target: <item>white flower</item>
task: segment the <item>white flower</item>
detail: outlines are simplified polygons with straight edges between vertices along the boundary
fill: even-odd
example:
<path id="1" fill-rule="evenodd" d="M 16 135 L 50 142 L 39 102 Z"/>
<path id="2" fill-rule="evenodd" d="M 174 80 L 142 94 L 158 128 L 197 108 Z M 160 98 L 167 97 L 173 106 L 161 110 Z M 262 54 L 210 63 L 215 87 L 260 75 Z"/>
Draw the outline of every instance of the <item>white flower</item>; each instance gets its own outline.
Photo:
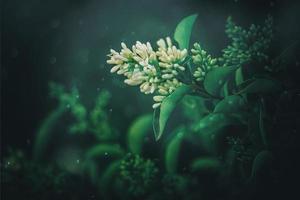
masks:
<path id="1" fill-rule="evenodd" d="M 158 108 L 161 104 L 162 103 L 156 103 L 152 105 L 153 110 L 154 109 Z"/>
<path id="2" fill-rule="evenodd" d="M 159 94 L 164 95 L 168 95 L 169 94 L 167 90 L 165 88 L 161 87 L 158 91 Z"/>
<path id="3" fill-rule="evenodd" d="M 164 101 L 162 100 L 166 97 L 164 96 L 154 96 L 153 99 L 155 102 L 159 102 Z"/>
<path id="4" fill-rule="evenodd" d="M 163 75 L 162 76 L 163 79 L 168 79 L 173 78 L 173 74 L 165 74 Z"/>
<path id="5" fill-rule="evenodd" d="M 143 82 L 140 80 L 126 79 L 125 78 L 124 83 L 125 83 L 129 85 L 134 86 L 141 84 Z"/>
<path id="6" fill-rule="evenodd" d="M 170 95 L 175 89 L 181 85 L 181 84 L 176 77 L 180 72 L 185 70 L 184 66 L 181 65 L 187 56 L 187 49 L 181 50 L 173 45 L 171 40 L 168 36 L 165 40 L 161 39 L 157 41 L 158 50 L 154 50 L 149 42 L 145 43 L 138 42 L 129 49 L 125 43 L 121 43 L 122 50 L 119 53 L 112 48 L 109 55 L 110 59 L 106 61 L 109 64 L 114 65 L 110 71 L 126 77 L 124 81 L 127 84 L 133 86 L 139 86 L 142 93 L 149 94 L 158 93 L 152 99 L 157 103 L 153 104 L 153 108 L 159 107 L 166 96 Z"/>
<path id="7" fill-rule="evenodd" d="M 159 47 L 157 52 L 156 53 L 156 54 L 163 63 L 169 63 L 169 64 L 183 61 L 186 58 L 187 54 L 187 50 L 185 49 L 181 50 L 176 48 L 177 47 L 173 45 L 170 38 L 168 36 L 166 39 L 166 43 L 163 39 L 160 39 L 157 43 L 157 44 Z"/>

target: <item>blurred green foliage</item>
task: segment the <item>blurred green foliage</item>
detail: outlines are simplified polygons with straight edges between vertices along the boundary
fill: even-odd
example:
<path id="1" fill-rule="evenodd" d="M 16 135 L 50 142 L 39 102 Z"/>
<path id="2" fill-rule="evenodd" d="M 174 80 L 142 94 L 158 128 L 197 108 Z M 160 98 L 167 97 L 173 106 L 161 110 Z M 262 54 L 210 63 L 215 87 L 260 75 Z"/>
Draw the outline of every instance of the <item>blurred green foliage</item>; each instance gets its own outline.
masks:
<path id="1" fill-rule="evenodd" d="M 67 107 L 72 115 L 75 119 L 75 121 L 70 127 L 69 132 L 75 134 L 79 134 L 91 132 L 95 137 L 101 141 L 104 140 L 111 140 L 117 137 L 116 132 L 109 124 L 108 118 L 107 107 L 111 96 L 109 92 L 105 90 L 102 90 L 97 97 L 95 103 L 94 107 L 89 111 L 87 109 L 80 101 L 80 97 L 79 92 L 76 88 L 72 88 L 70 92 L 66 92 L 63 86 L 54 83 L 50 83 L 50 95 L 58 100 L 60 105 L 63 105 Z"/>
<path id="2" fill-rule="evenodd" d="M 232 17 L 228 17 L 225 31 L 227 35 L 232 41 L 230 45 L 226 47 L 223 51 L 223 56 L 219 60 L 223 66 L 228 66 L 237 65 L 239 66 L 247 62 L 255 60 L 261 61 L 265 61 L 268 57 L 266 53 L 269 47 L 273 37 L 273 19 L 269 16 L 265 21 L 262 26 L 252 24 L 249 29 L 245 29 L 242 27 L 237 25 L 233 22 Z"/>
<path id="3" fill-rule="evenodd" d="M 3 158 L 1 165 L 1 186 L 3 186 L 3 192 L 1 192 L 1 197 L 6 198 L 12 199 L 16 199 L 21 196 L 25 199 L 59 199 L 76 199 L 82 197 L 82 190 L 87 189 L 81 183 L 80 178 L 73 175 L 65 171 L 60 169 L 54 165 L 45 165 L 35 162 L 31 160 L 25 155 L 23 151 L 19 150 L 10 149 L 8 155 Z M 15 192 L 16 187 L 19 191 Z M 77 192 L 73 192 L 77 190 Z"/>
<path id="4" fill-rule="evenodd" d="M 126 156 L 122 161 L 120 165 L 120 177 L 121 181 L 123 181 L 125 186 L 128 190 L 129 193 L 134 196 L 142 196 L 149 192 L 150 191 L 155 187 L 155 183 L 157 180 L 158 173 L 158 169 L 152 161 L 148 159 L 146 160 L 137 155 L 129 154 L 126 155 Z"/>
<path id="5" fill-rule="evenodd" d="M 262 26 L 252 25 L 247 29 L 237 25 L 228 17 L 225 31 L 231 42 L 223 51 L 223 56 L 214 59 L 199 43 L 195 43 L 192 54 L 187 63 L 190 80 L 178 88 L 170 95 L 165 98 L 159 108 L 154 111 L 153 120 L 151 114 L 141 114 L 128 127 L 128 132 L 120 135 L 121 130 L 114 127 L 110 117 L 108 106 L 112 96 L 108 91 L 102 90 L 96 99 L 91 109 L 80 101 L 80 93 L 75 87 L 68 91 L 61 85 L 54 83 L 50 83 L 50 95 L 58 101 L 58 106 L 45 120 L 38 131 L 35 143 L 34 154 L 37 159 L 33 162 L 24 161 L 24 155 L 20 152 L 12 153 L 11 157 L 4 160 L 4 165 L 2 179 L 6 184 L 14 182 L 15 172 L 28 176 L 24 184 L 33 183 L 38 193 L 49 187 L 60 194 L 70 182 L 65 178 L 65 174 L 45 167 L 36 166 L 40 158 L 46 155 L 46 147 L 50 145 L 49 140 L 54 137 L 55 128 L 66 116 L 70 117 L 64 127 L 67 131 L 68 138 L 75 138 L 83 153 L 81 159 L 76 163 L 82 166 L 77 176 L 81 176 L 96 188 L 101 199 L 239 199 L 239 195 L 249 186 L 259 180 L 273 163 L 272 144 L 269 131 L 275 123 L 275 118 L 270 117 L 267 109 L 266 102 L 271 94 L 274 102 L 281 98 L 277 97 L 274 93 L 282 90 L 282 83 L 274 78 L 270 70 L 264 71 L 265 62 L 271 61 L 267 51 L 273 37 L 272 24 L 272 18 L 268 17 Z M 193 15 L 184 19 L 179 24 L 174 35 L 175 39 L 182 48 L 188 46 L 193 25 L 197 15 Z M 168 124 L 174 111 L 180 103 L 183 116 L 180 122 Z M 253 63 L 253 74 L 245 73 L 245 66 L 248 62 Z M 154 146 L 149 147 L 149 141 L 158 144 L 158 149 L 150 149 L 152 154 L 148 155 L 146 149 Z M 192 76 L 193 72 L 198 70 L 201 76 Z M 237 194 L 231 194 L 232 188 L 237 188 Z M 149 136 L 153 129 L 154 137 Z M 263 71 L 255 70 L 260 67 Z M 88 143 L 81 142 L 87 139 Z"/>

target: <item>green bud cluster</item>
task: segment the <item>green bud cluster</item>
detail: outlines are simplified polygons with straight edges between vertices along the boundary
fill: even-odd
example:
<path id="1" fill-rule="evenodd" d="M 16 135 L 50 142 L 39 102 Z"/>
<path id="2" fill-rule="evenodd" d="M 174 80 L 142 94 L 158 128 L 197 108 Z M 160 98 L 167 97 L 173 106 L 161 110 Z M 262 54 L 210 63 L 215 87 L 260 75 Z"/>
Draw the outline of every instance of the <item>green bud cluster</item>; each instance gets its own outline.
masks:
<path id="1" fill-rule="evenodd" d="M 225 66 L 240 65 L 251 60 L 262 61 L 268 59 L 267 55 L 265 53 L 268 48 L 273 37 L 273 32 L 272 28 L 273 24 L 273 20 L 270 16 L 266 19 L 263 26 L 256 25 L 252 24 L 247 30 L 237 25 L 233 22 L 231 16 L 227 20 L 226 29 L 225 31 L 227 35 L 232 41 L 230 45 L 223 50 L 223 56 L 218 60 Z"/>
<path id="2" fill-rule="evenodd" d="M 142 158 L 138 155 L 134 155 L 129 153 L 125 157 L 121 162 L 120 167 L 120 177 L 128 189 L 129 193 L 133 195 L 134 196 L 139 196 L 143 195 L 153 187 L 157 177 L 158 173 L 158 169 L 155 165 L 150 159 L 146 160 Z"/>
<path id="3" fill-rule="evenodd" d="M 195 47 L 191 50 L 192 54 L 192 59 L 196 69 L 193 74 L 194 78 L 195 76 L 196 81 L 202 81 L 204 78 L 207 72 L 213 69 L 218 67 L 216 58 L 212 58 L 206 51 L 202 49 L 199 43 L 195 43 L 194 46 Z"/>

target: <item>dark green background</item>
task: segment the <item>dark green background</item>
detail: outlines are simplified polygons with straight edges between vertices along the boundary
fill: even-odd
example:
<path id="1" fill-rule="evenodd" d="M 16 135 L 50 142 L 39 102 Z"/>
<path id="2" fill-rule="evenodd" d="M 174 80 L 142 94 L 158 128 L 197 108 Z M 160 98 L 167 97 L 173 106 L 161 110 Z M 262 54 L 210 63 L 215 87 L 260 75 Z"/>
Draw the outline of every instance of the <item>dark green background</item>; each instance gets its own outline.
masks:
<path id="1" fill-rule="evenodd" d="M 199 15 L 193 35 L 193 41 L 198 41 L 214 55 L 220 55 L 219 50 L 226 46 L 227 39 L 224 33 L 224 27 L 227 16 L 231 15 L 236 22 L 246 26 L 252 23 L 261 23 L 269 13 L 274 16 L 275 22 L 276 36 L 275 47 L 283 49 L 300 35 L 299 28 L 299 2 L 294 1 L 256 1 L 234 0 L 225 1 L 191 0 L 118 0 L 43 0 L 28 0 L 24 1 L 8 0 L 1 3 L 1 105 L 1 117 L 2 153 L 9 146 L 21 148 L 30 151 L 35 133 L 45 116 L 56 106 L 56 102 L 48 97 L 48 81 L 60 82 L 68 88 L 75 87 L 79 88 L 82 101 L 91 106 L 100 89 L 107 88 L 112 94 L 112 100 L 110 104 L 111 114 L 115 124 L 120 130 L 125 132 L 130 121 L 140 114 L 151 111 L 151 97 L 140 94 L 136 88 L 120 86 L 120 79 L 116 78 L 109 73 L 110 66 L 106 65 L 106 56 L 111 48 L 118 50 L 122 40 L 131 46 L 136 40 L 154 42 L 159 38 L 172 35 L 176 25 L 182 18 L 193 13 L 198 13 Z"/>

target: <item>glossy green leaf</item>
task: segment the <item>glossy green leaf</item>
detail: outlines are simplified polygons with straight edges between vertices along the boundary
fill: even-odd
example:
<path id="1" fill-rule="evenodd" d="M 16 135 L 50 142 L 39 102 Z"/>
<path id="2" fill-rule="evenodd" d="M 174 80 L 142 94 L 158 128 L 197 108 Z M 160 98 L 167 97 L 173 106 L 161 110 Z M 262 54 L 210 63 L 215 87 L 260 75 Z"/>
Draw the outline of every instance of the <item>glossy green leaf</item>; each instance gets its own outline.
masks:
<path id="1" fill-rule="evenodd" d="M 234 115 L 235 114 L 216 113 L 212 113 L 202 118 L 193 128 L 193 130 L 197 133 L 204 148 L 209 151 L 214 152 L 216 149 L 216 139 L 220 137 L 223 133 L 222 129 L 230 125 L 238 125 L 242 124 L 240 117 L 238 114 Z"/>
<path id="2" fill-rule="evenodd" d="M 204 171 L 211 170 L 215 171 L 221 168 L 221 164 L 219 160 L 214 158 L 209 158 L 209 157 L 207 158 L 199 158 L 194 160 L 191 166 L 191 170 L 194 171 Z"/>
<path id="3" fill-rule="evenodd" d="M 233 75 L 237 67 L 235 66 L 231 67 L 222 67 L 216 68 L 208 72 L 204 80 L 204 87 L 208 93 L 209 93 L 216 96 L 220 96 L 222 88 L 224 87 L 224 85 L 231 75 Z"/>
<path id="4" fill-rule="evenodd" d="M 207 107 L 207 102 L 208 100 L 198 96 L 186 95 L 183 99 L 182 101 L 183 111 L 184 116 L 189 119 L 195 122 L 201 119 L 205 114 L 209 113 L 209 111 Z"/>
<path id="5" fill-rule="evenodd" d="M 153 121 L 153 127 L 156 140 L 159 140 L 162 135 L 167 122 L 171 114 L 180 100 L 188 93 L 190 92 L 191 88 L 192 87 L 185 85 L 183 85 L 178 88 L 170 95 L 164 99 L 160 107 L 154 110 Z"/>
<path id="6" fill-rule="evenodd" d="M 236 95 L 231 95 L 226 97 L 218 103 L 215 107 L 214 112 L 217 113 L 229 113 L 238 112 L 242 109 L 243 109 L 245 105 L 245 101 L 242 96 Z"/>
<path id="7" fill-rule="evenodd" d="M 91 159 L 94 158 L 104 156 L 114 157 L 119 158 L 123 156 L 124 155 L 124 151 L 118 146 L 111 144 L 100 144 L 93 147 L 87 152 L 87 158 Z"/>
<path id="8" fill-rule="evenodd" d="M 166 148 L 165 157 L 165 163 L 166 171 L 169 173 L 175 173 L 177 170 L 178 159 L 181 145 L 184 135 L 184 128 L 181 128 L 177 129 L 173 135 L 174 135 L 171 139 Z"/>
<path id="9" fill-rule="evenodd" d="M 251 93 L 268 93 L 277 91 L 281 89 L 281 86 L 277 81 L 269 79 L 257 78 L 242 89 L 238 92 L 238 94 Z"/>
<path id="10" fill-rule="evenodd" d="M 142 147 L 146 134 L 151 130 L 152 124 L 152 115 L 150 114 L 146 114 L 148 115 L 144 115 L 138 118 L 134 121 L 129 129 L 128 134 L 127 140 L 128 142 L 128 147 L 131 152 L 135 154 L 141 154 Z"/>
<path id="11" fill-rule="evenodd" d="M 177 26 L 175 30 L 174 37 L 174 39 L 178 42 L 180 49 L 188 49 L 191 35 L 194 23 L 197 17 L 197 14 L 193 14 L 181 20 L 179 24 Z"/>
<path id="12" fill-rule="evenodd" d="M 231 114 L 219 113 L 211 113 L 204 117 L 198 122 L 194 128 L 195 131 L 199 131 L 202 134 L 208 135 L 217 130 L 224 127 L 225 126 L 233 124 L 240 124 L 239 118 L 235 115 Z"/>

